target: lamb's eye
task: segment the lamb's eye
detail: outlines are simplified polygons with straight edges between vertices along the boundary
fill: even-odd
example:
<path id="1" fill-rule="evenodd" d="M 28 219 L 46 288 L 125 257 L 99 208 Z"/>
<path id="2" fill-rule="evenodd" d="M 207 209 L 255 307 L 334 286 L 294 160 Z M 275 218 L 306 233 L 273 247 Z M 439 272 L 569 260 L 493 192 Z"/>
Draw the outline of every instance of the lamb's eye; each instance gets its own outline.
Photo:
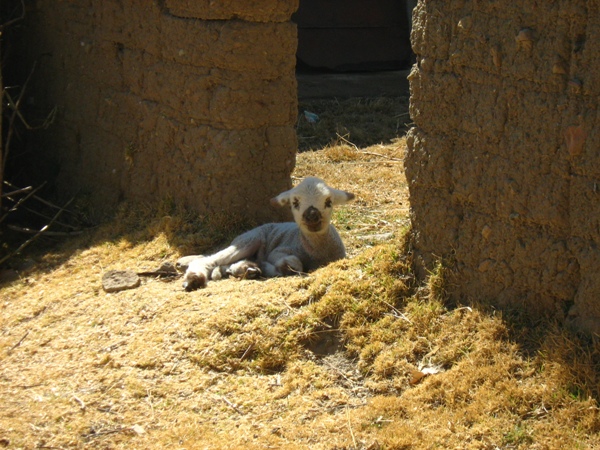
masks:
<path id="1" fill-rule="evenodd" d="M 293 208 L 295 209 L 299 209 L 300 203 L 299 204 L 299 199 L 295 198 L 293 200 Z"/>
<path id="2" fill-rule="evenodd" d="M 331 198 L 327 198 L 325 202 L 325 208 L 331 208 L 332 206 L 332 202 Z"/>

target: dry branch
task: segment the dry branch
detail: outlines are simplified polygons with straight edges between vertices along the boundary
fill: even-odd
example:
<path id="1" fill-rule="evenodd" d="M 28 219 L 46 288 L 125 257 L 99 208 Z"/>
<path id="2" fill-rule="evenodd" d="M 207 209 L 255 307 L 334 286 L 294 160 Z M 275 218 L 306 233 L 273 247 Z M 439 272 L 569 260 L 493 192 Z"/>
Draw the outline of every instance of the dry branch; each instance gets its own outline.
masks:
<path id="1" fill-rule="evenodd" d="M 83 232 L 83 230 L 80 230 L 68 232 L 50 231 L 46 230 L 42 233 L 47 236 L 58 237 L 65 237 L 81 235 Z M 14 231 L 26 234 L 36 234 L 41 231 L 25 227 L 21 227 L 14 225 L 7 225 L 7 229 L 8 228 Z"/>
<path id="2" fill-rule="evenodd" d="M 28 188 L 30 191 L 26 196 L 18 200 L 14 206 L 5 214 L 0 217 L 0 223 L 7 217 L 9 213 L 17 210 L 20 205 L 30 198 L 45 185 L 45 183 L 32 190 L 31 187 L 20 189 L 23 191 Z M 2 196 L 14 201 L 12 196 L 8 194 Z"/>
<path id="3" fill-rule="evenodd" d="M 26 338 L 30 332 L 30 330 L 28 330 L 21 338 L 18 342 L 9 349 L 9 353 L 21 345 L 21 344 Z"/>
<path id="4" fill-rule="evenodd" d="M 9 100 L 8 105 L 12 110 L 8 123 L 8 127 L 6 139 L 3 143 L 2 165 L 1 168 L 3 173 L 5 168 L 10 148 L 12 138 L 15 128 L 15 122 L 18 116 L 20 118 L 19 109 L 27 87 L 31 79 L 36 66 L 35 62 L 27 78 L 24 83 L 16 101 L 12 99 L 5 88 L 2 85 L 3 93 L 3 99 L 5 96 Z"/>
<path id="5" fill-rule="evenodd" d="M 63 205 L 63 207 L 59 206 L 40 197 L 36 195 L 33 195 L 32 198 L 36 200 L 45 205 L 55 209 L 62 209 L 64 213 L 67 213 L 73 215 L 77 215 L 75 212 L 65 208 Z M 18 189 L 18 187 L 6 180 L 3 183 L 10 187 L 14 189 Z"/>
<path id="6" fill-rule="evenodd" d="M 245 414 L 238 408 L 238 406 L 227 399 L 227 398 L 223 396 L 219 397 L 230 407 L 239 414 L 241 415 Z"/>
<path id="7" fill-rule="evenodd" d="M 5 95 L 7 98 L 7 105 L 13 108 L 16 115 L 21 121 L 27 130 L 45 129 L 49 127 L 53 122 L 55 118 L 58 108 L 55 106 L 46 117 L 41 125 L 38 126 L 30 125 L 28 121 L 24 117 L 21 112 L 19 108 L 21 98 L 21 94 L 25 91 L 22 91 L 19 97 L 18 104 L 14 102 L 8 91 L 5 91 Z"/>
<path id="8" fill-rule="evenodd" d="M 0 259 L 0 265 L 12 257 L 19 253 L 42 235 L 47 232 L 48 228 L 54 223 L 66 208 L 74 199 L 73 196 L 65 205 L 65 206 L 58 211 L 47 225 L 45 225 L 39 230 L 29 239 L 22 244 L 13 252 Z"/>
<path id="9" fill-rule="evenodd" d="M 30 186 L 23 188 L 7 193 L 2 194 L 3 199 L 4 198 L 8 198 L 12 197 L 16 195 L 21 195 L 19 194 L 30 192 L 33 188 Z"/>

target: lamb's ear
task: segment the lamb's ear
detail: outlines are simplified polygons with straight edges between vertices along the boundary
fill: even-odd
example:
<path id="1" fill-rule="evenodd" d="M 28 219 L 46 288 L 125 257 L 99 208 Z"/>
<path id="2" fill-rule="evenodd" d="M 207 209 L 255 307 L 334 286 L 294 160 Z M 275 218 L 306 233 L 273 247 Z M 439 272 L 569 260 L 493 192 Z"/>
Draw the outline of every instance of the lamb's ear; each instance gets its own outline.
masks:
<path id="1" fill-rule="evenodd" d="M 333 202 L 334 205 L 343 204 L 354 199 L 355 195 L 352 193 L 346 191 L 329 188 L 332 194 L 332 198 Z"/>
<path id="2" fill-rule="evenodd" d="M 288 190 L 271 199 L 270 202 L 272 206 L 279 207 L 285 206 L 289 204 L 290 202 L 290 194 L 291 190 Z"/>

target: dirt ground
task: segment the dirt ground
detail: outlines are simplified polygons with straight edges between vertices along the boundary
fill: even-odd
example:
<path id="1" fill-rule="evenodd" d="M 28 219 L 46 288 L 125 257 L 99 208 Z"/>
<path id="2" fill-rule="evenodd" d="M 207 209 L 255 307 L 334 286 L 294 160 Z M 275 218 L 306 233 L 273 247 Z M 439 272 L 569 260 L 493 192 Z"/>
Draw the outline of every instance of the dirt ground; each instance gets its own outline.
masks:
<path id="1" fill-rule="evenodd" d="M 350 104 L 365 106 L 364 121 L 330 113 L 340 105 L 306 101 L 299 106 L 324 118 L 313 125 L 299 118 L 298 136 L 316 144 L 298 154 L 294 182 L 309 174 L 323 177 L 333 186 L 356 193 L 356 201 L 335 210 L 334 221 L 348 249 L 348 258 L 303 277 L 250 281 L 222 280 L 194 293 L 184 293 L 180 282 L 145 279 L 139 288 L 111 294 L 103 292 L 100 278 L 109 269 L 149 270 L 182 255 L 220 247 L 248 224 L 233 223 L 222 217 L 194 217 L 166 203 L 157 208 L 121 208 L 116 220 L 47 252 L 27 256 L 33 264 L 17 281 L 0 285 L 0 446 L 8 448 L 347 449 L 418 449 L 441 448 L 506 449 L 596 448 L 600 440 L 599 379 L 600 355 L 596 343 L 579 339 L 550 323 L 538 323 L 477 304 L 447 304 L 444 268 L 439 266 L 424 284 L 416 283 L 412 274 L 410 242 L 406 242 L 409 206 L 402 161 L 405 149 L 404 138 L 368 139 L 360 145 L 353 139 L 381 121 L 370 120 L 407 100 L 354 100 Z M 397 137 L 406 123 L 399 122 Z"/>

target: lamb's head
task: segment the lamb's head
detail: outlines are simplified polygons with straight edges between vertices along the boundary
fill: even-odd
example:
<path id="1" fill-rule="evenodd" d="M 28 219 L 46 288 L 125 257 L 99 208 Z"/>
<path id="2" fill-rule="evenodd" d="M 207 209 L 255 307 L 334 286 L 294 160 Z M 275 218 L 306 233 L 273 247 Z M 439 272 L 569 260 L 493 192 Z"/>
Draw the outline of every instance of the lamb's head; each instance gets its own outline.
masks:
<path id="1" fill-rule="evenodd" d="M 323 180 L 315 177 L 307 177 L 297 186 L 290 190 L 283 192 L 271 200 L 272 205 L 280 206 L 291 205 L 292 212 L 296 223 L 304 233 L 324 233 L 328 232 L 333 206 L 345 203 L 353 199 L 354 194 L 327 186 Z"/>

